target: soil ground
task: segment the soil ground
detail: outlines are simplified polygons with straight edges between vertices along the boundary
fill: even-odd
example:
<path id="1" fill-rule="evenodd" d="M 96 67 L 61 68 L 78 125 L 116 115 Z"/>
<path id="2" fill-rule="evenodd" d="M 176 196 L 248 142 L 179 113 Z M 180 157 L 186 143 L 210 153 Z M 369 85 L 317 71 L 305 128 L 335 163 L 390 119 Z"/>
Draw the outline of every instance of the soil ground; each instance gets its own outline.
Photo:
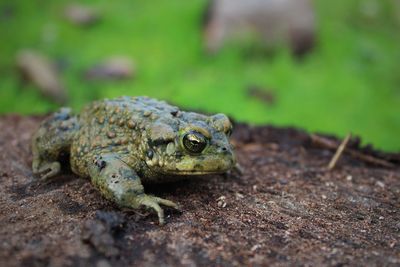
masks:
<path id="1" fill-rule="evenodd" d="M 246 125 L 238 125 L 232 139 L 237 147 L 238 159 L 244 170 L 244 174 L 215 175 L 169 184 L 146 187 L 146 191 L 179 203 L 182 207 L 182 212 L 166 209 L 166 225 L 158 226 L 156 214 L 144 209 L 137 211 L 119 209 L 111 203 L 103 199 L 89 182 L 68 172 L 45 184 L 38 183 L 32 176 L 31 169 L 30 139 L 41 117 L 0 116 L 0 266 L 234 266 L 344 266 L 348 265 L 369 266 L 400 266 L 400 174 L 399 155 L 377 153 L 370 149 L 364 149 L 362 153 L 371 153 L 394 162 L 395 168 L 372 166 L 346 155 L 341 158 L 333 172 L 325 169 L 334 152 L 313 145 L 308 134 L 300 130 L 269 127 L 250 127 Z M 361 151 L 355 141 L 350 146 Z"/>

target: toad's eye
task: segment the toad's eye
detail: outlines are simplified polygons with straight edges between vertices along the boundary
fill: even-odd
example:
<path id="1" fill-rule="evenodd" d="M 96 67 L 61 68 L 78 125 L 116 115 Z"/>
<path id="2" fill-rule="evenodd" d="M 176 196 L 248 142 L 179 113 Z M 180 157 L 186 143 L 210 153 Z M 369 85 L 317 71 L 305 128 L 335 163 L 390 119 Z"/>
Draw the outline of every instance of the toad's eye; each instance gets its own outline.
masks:
<path id="1" fill-rule="evenodd" d="M 226 131 L 226 134 L 229 138 L 232 134 L 232 128 L 230 128 Z"/>
<path id="2" fill-rule="evenodd" d="M 200 133 L 194 131 L 190 131 L 183 136 L 183 145 L 185 149 L 192 153 L 198 154 L 202 152 L 205 148 L 207 145 L 208 141 L 206 137 Z"/>

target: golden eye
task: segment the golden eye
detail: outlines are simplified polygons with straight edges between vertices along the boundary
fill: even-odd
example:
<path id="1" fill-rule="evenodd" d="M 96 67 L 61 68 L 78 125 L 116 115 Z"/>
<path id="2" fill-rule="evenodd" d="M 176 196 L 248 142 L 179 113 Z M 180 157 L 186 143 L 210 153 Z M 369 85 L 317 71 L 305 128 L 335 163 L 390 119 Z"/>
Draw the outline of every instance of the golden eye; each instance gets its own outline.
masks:
<path id="1" fill-rule="evenodd" d="M 186 133 L 183 138 L 183 145 L 189 152 L 197 154 L 201 153 L 205 148 L 207 145 L 208 141 L 206 137 L 202 134 L 198 132 L 193 131 L 189 131 L 191 132 Z"/>

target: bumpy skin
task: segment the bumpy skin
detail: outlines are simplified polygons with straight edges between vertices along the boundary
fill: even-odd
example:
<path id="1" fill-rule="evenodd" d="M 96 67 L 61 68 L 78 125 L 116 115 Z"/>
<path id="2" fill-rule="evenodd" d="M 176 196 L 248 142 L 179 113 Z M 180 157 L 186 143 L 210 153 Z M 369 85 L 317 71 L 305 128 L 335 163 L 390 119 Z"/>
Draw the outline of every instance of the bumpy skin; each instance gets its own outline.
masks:
<path id="1" fill-rule="evenodd" d="M 54 176 L 60 172 L 60 166 L 59 159 L 62 154 L 69 154 L 72 171 L 82 177 L 89 177 L 94 185 L 99 189 L 103 196 L 115 202 L 122 207 L 137 208 L 142 205 L 154 209 L 158 214 L 160 224 L 164 223 L 164 216 L 159 204 L 177 208 L 176 204 L 168 200 L 145 194 L 142 182 L 163 182 L 212 173 L 224 173 L 235 166 L 235 156 L 229 138 L 232 126 L 228 118 L 223 114 L 208 116 L 191 112 L 185 112 L 164 102 L 145 97 L 122 97 L 117 99 L 98 101 L 86 106 L 79 116 L 72 115 L 69 109 L 63 108 L 43 122 L 33 139 L 33 173 L 45 180 Z"/>

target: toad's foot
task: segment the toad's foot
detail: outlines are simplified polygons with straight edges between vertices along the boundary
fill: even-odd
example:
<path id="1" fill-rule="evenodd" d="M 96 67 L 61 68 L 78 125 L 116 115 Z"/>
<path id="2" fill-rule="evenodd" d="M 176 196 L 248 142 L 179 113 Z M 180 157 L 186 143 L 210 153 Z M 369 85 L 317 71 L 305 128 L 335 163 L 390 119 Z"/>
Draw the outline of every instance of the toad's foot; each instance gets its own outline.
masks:
<path id="1" fill-rule="evenodd" d="M 244 174 L 244 168 L 238 163 L 236 163 L 233 169 L 233 173 L 234 172 L 240 176 Z"/>
<path id="2" fill-rule="evenodd" d="M 33 174 L 39 176 L 40 180 L 42 181 L 46 181 L 50 178 L 60 173 L 61 167 L 60 163 L 56 161 L 54 162 L 44 162 L 40 163 L 40 168 L 39 165 L 34 163 L 33 166 Z"/>
<path id="3" fill-rule="evenodd" d="M 161 209 L 160 204 L 177 209 L 178 209 L 178 205 L 173 202 L 172 201 L 153 196 L 143 194 L 145 195 L 139 196 L 137 197 L 137 201 L 142 205 L 153 209 L 157 212 L 159 220 L 159 224 L 162 225 L 164 224 L 164 212 L 162 208 Z"/>
<path id="4" fill-rule="evenodd" d="M 95 158 L 89 168 L 89 172 L 91 177 L 92 182 L 100 191 L 102 195 L 108 199 L 112 200 L 121 207 L 124 207 L 136 209 L 143 205 L 156 211 L 158 215 L 160 225 L 164 224 L 164 213 L 159 204 L 170 207 L 179 208 L 174 202 L 157 197 L 145 194 L 144 189 L 141 183 L 140 178 L 133 169 L 132 169 L 115 154 L 104 154 Z"/>

